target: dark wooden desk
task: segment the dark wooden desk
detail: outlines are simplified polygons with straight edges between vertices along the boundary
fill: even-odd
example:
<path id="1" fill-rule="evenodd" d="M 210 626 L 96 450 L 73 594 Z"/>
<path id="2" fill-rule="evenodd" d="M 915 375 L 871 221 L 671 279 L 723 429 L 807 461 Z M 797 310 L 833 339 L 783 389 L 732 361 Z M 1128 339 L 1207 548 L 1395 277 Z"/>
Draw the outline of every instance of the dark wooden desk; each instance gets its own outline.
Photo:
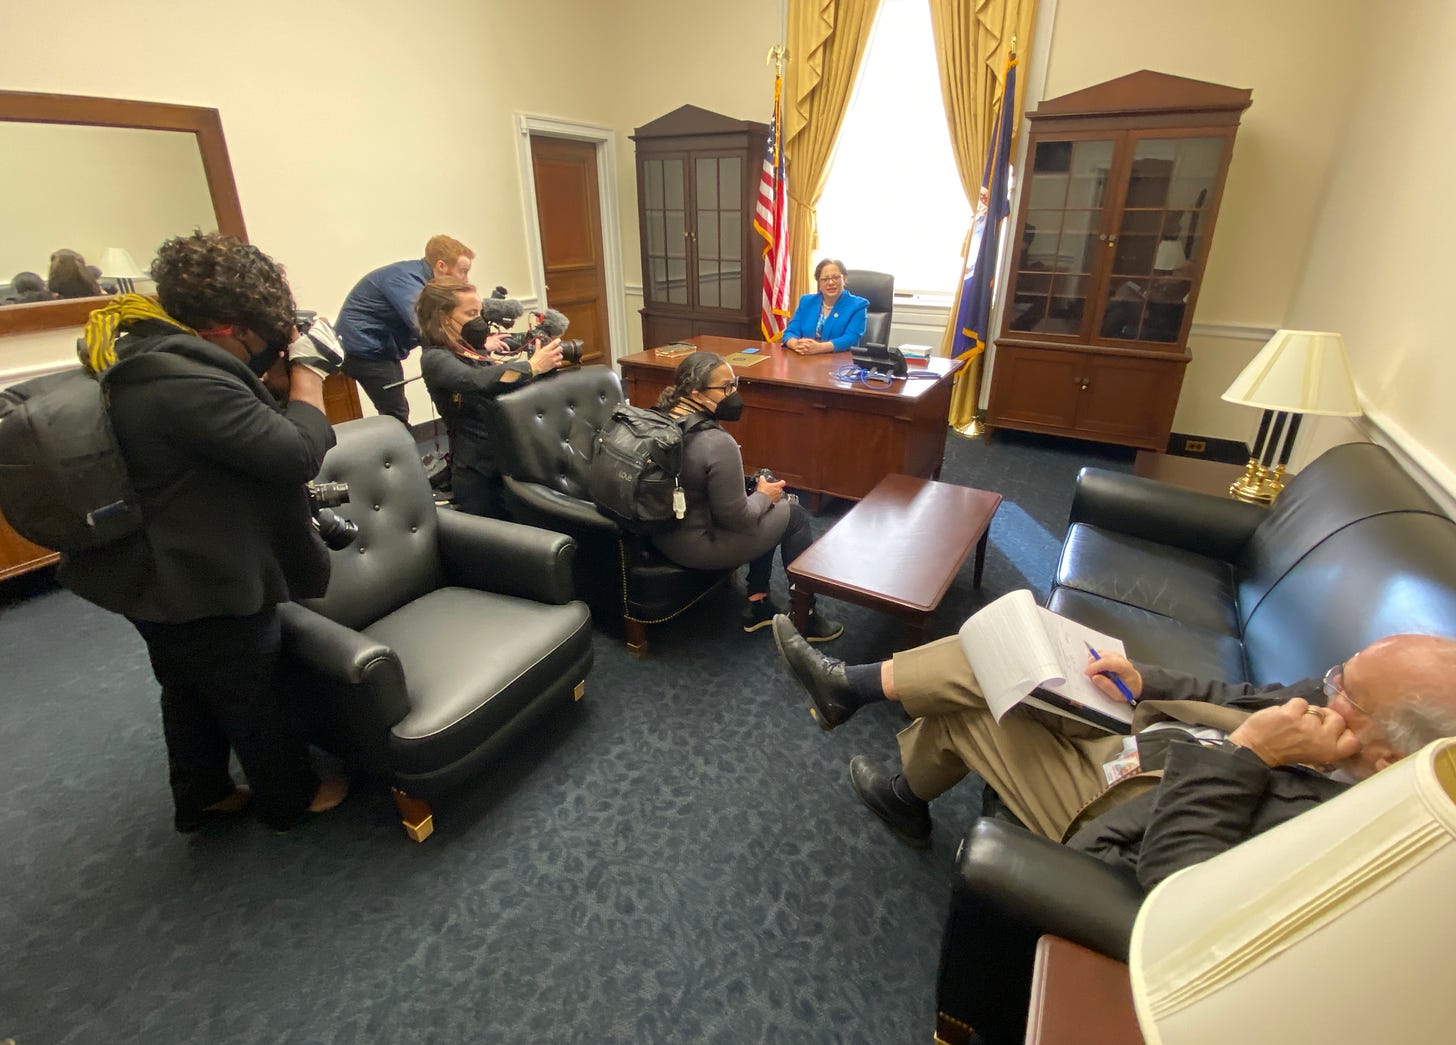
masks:
<path id="1" fill-rule="evenodd" d="M 975 551 L 974 584 L 980 584 L 991 521 L 1003 498 L 1000 494 L 891 473 L 877 484 L 872 491 L 786 569 L 794 586 L 792 611 L 797 626 L 803 627 L 812 594 L 823 594 L 902 617 L 910 626 L 909 647 L 922 644 L 926 624 L 974 547 Z"/>
<path id="2" fill-rule="evenodd" d="M 764 361 L 736 369 L 746 410 L 741 421 L 724 425 L 741 444 L 746 474 L 766 467 L 791 488 L 810 494 L 809 505 L 817 511 L 823 494 L 859 500 L 889 473 L 938 478 L 944 453 L 952 374 L 962 365 L 956 360 L 933 359 L 910 370 L 935 374 L 937 378 L 900 381 L 883 390 L 835 379 L 832 373 L 850 362 L 848 352 L 802 357 L 775 344 L 704 335 L 688 339 L 701 350 L 727 356 L 756 346 Z M 654 348 L 618 360 L 628 401 L 638 406 L 651 406 L 667 386 L 681 358 L 660 358 Z"/>

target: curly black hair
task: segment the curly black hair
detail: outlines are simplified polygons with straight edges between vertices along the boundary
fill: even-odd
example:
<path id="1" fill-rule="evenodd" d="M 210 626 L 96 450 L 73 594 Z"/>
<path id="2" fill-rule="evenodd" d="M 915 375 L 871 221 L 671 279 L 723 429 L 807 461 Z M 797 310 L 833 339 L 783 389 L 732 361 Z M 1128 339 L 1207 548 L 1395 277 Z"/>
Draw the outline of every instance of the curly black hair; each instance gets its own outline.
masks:
<path id="1" fill-rule="evenodd" d="M 161 244 L 150 270 L 156 283 L 158 300 L 168 314 L 194 329 L 233 324 L 250 329 L 269 343 L 288 342 L 295 307 L 294 298 L 281 267 L 259 249 L 237 237 L 223 233 L 194 231 L 191 235 L 172 238 Z"/>
<path id="2" fill-rule="evenodd" d="M 711 378 L 712 373 L 725 364 L 724 357 L 715 353 L 698 351 L 687 356 L 676 367 L 671 385 L 664 389 L 655 405 L 658 410 L 668 410 L 681 399 L 695 392 L 705 390 Z"/>

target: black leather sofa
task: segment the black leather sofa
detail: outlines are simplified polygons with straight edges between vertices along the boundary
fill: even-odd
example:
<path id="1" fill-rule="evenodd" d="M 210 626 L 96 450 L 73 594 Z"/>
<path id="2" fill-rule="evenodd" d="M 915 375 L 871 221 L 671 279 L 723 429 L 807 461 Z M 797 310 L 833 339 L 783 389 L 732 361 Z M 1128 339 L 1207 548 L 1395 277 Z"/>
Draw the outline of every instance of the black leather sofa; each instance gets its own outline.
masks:
<path id="1" fill-rule="evenodd" d="M 1348 443 L 1327 451 L 1294 478 L 1274 505 L 1267 509 L 1106 470 L 1084 469 L 1079 478 L 1049 608 L 1123 639 L 1132 658 L 1196 675 L 1263 684 L 1315 677 L 1381 636 L 1405 632 L 1456 634 L 1456 525 L 1381 446 Z M 939 1034 L 947 1043 L 965 1040 L 972 1026 L 988 1044 L 1022 1041 L 1035 942 L 1049 932 L 1123 960 L 1142 893 L 1136 882 L 1106 865 L 1002 821 L 984 818 L 975 822 L 958 855 L 938 983 Z"/>

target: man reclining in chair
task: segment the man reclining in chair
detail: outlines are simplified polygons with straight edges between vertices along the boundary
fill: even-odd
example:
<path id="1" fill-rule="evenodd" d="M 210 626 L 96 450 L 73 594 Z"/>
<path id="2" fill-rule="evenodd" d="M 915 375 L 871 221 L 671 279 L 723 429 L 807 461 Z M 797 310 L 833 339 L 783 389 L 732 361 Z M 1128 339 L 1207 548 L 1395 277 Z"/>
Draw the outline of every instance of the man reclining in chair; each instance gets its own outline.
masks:
<path id="1" fill-rule="evenodd" d="M 882 663 L 849 667 L 810 648 L 782 614 L 773 621 L 777 645 L 793 676 L 807 692 L 821 729 L 834 730 L 868 702 L 899 701 L 914 721 L 898 735 L 902 768 L 896 774 L 863 754 L 850 760 L 850 781 L 858 797 L 906 843 L 924 848 L 933 830 L 928 804 L 970 772 L 981 776 L 1020 820 L 1035 832 L 1134 872 L 1144 888 L 1296 816 L 1440 737 L 1456 735 L 1456 639 L 1401 634 L 1379 640 L 1317 678 L 1277 687 L 1201 681 L 1109 654 L 1087 664 L 1086 674 L 1111 697 L 1121 699 L 1109 674 L 1120 676 L 1135 698 L 1134 728 L 1141 765 L 1123 760 L 1123 738 L 1026 705 L 1016 705 L 997 724 L 978 689 L 975 672 L 954 635 L 899 654 Z"/>

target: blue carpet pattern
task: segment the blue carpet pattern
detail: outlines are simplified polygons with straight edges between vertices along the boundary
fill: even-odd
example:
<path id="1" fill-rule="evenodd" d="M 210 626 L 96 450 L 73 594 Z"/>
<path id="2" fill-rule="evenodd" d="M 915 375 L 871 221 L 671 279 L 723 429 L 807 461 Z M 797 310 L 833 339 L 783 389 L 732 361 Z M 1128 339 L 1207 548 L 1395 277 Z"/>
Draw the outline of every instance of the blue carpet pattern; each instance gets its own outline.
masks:
<path id="1" fill-rule="evenodd" d="M 770 634 L 738 631 L 739 590 L 724 590 L 681 620 L 651 629 L 652 655 L 635 661 L 612 634 L 600 632 L 585 701 L 552 716 L 491 773 L 436 807 L 437 834 L 421 846 L 406 841 L 383 790 L 359 790 L 338 810 L 283 836 L 248 819 L 189 838 L 173 834 L 155 689 L 140 640 L 125 622 L 33 577 L 0 586 L 0 736 L 5 737 L 5 800 L 0 807 L 0 1035 L 26 1045 L 104 1042 L 721 1042 L 927 1043 L 933 1030 L 935 970 L 954 850 L 980 805 L 979 789 L 969 780 L 936 803 L 934 848 L 919 853 L 896 843 L 847 786 L 847 760 L 862 750 L 894 760 L 899 708 L 876 705 L 828 737 L 815 728 L 799 692 L 779 669 Z M 1130 469 L 1131 452 L 1004 433 L 988 444 L 949 437 L 944 480 L 1002 491 L 980 591 L 967 564 L 928 631 L 947 635 L 975 608 L 1017 586 L 1047 593 L 1078 467 L 1091 464 Z M 869 611 L 826 600 L 822 610 L 845 621 L 847 633 L 826 650 L 854 662 L 884 658 L 904 640 L 901 625 Z M 848 507 L 835 502 L 815 521 L 820 533 Z"/>

